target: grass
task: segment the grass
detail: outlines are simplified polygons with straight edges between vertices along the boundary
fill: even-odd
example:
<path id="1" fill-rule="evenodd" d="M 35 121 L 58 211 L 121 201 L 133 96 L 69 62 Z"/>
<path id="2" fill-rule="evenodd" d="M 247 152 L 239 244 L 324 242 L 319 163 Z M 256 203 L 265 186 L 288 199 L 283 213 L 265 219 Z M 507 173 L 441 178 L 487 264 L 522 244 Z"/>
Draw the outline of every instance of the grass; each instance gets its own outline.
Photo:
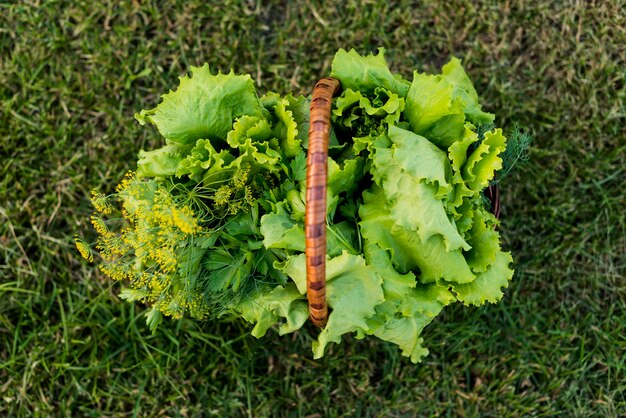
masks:
<path id="1" fill-rule="evenodd" d="M 318 2 L 146 2 L 36 0 L 0 3 L 0 359 L 0 416 L 495 416 L 623 416 L 626 412 L 626 222 L 624 217 L 626 173 L 625 86 L 626 20 L 619 2 L 473 2 L 458 0 L 415 6 L 408 2 L 348 1 L 322 7 Z M 317 78 L 328 74 L 332 56 L 338 47 L 354 47 L 363 52 L 384 45 L 393 69 L 408 76 L 416 66 L 434 72 L 452 53 L 462 58 L 488 110 L 496 112 L 500 126 L 511 130 L 515 123 L 532 129 L 536 137 L 530 163 L 503 182 L 503 235 L 516 260 L 516 276 L 502 303 L 475 309 L 450 307 L 423 334 L 431 354 L 417 367 L 401 357 L 395 347 L 378 341 L 347 339 L 320 361 L 312 361 L 309 346 L 314 333 L 310 327 L 290 337 L 253 339 L 243 323 L 198 323 L 188 320 L 166 322 L 154 336 L 146 329 L 144 309 L 117 299 L 118 287 L 80 260 L 72 245 L 72 235 L 88 231 L 88 192 L 93 186 L 111 191 L 142 148 L 153 148 L 161 142 L 155 130 L 138 126 L 131 117 L 136 110 L 153 106 L 189 67 L 208 61 L 213 68 L 253 74 L 261 91 L 308 93 Z"/>

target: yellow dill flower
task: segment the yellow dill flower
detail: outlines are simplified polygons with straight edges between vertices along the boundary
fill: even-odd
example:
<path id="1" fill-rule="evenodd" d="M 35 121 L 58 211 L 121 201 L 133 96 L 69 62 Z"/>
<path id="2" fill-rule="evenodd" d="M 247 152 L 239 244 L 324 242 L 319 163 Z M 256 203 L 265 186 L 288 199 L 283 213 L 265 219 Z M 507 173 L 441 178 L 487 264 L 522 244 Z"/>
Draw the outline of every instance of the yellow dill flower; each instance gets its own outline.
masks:
<path id="1" fill-rule="evenodd" d="M 234 201 L 230 206 L 228 211 L 230 215 L 235 215 L 242 211 L 246 211 L 246 208 L 243 201 Z"/>
<path id="2" fill-rule="evenodd" d="M 266 182 L 268 187 L 271 189 L 275 188 L 277 186 L 275 177 L 268 171 L 265 171 L 262 177 L 265 182 Z"/>
<path id="3" fill-rule="evenodd" d="M 118 193 L 123 191 L 129 188 L 129 187 L 135 178 L 135 173 L 131 171 L 130 171 L 125 174 L 125 175 L 124 179 L 117 185 L 116 190 Z"/>
<path id="4" fill-rule="evenodd" d="M 83 258 L 89 262 L 93 262 L 93 254 L 89 245 L 80 237 L 75 235 L 74 239 L 76 248 L 79 252 Z"/>
<path id="5" fill-rule="evenodd" d="M 171 276 L 164 274 L 153 274 L 149 281 L 147 285 L 151 292 L 151 296 L 155 298 L 163 297 L 163 292 L 168 288 L 171 282 Z M 166 297 L 169 295 L 165 295 Z M 171 295 L 168 296 L 171 297 Z"/>
<path id="6" fill-rule="evenodd" d="M 175 271 L 177 265 L 177 261 L 175 252 L 172 248 L 166 247 L 158 248 L 151 253 L 151 258 L 158 264 L 161 269 L 162 273 L 167 273 Z"/>
<path id="7" fill-rule="evenodd" d="M 214 202 L 218 206 L 224 206 L 228 204 L 231 197 L 233 193 L 233 189 L 227 185 L 223 185 L 217 190 L 213 197 Z"/>
<path id="8" fill-rule="evenodd" d="M 174 226 L 174 221 L 172 218 L 172 208 L 168 206 L 164 205 L 154 205 L 151 212 L 146 216 L 146 220 L 151 223 L 156 224 L 161 228 Z"/>
<path id="9" fill-rule="evenodd" d="M 105 221 L 100 217 L 100 216 L 92 215 L 90 219 L 91 222 L 94 228 L 98 234 L 104 237 L 108 236 L 113 233 L 111 233 L 111 232 L 106 225 Z"/>
<path id="10" fill-rule="evenodd" d="M 99 269 L 106 275 L 116 281 L 120 281 L 127 277 L 127 270 L 124 266 L 117 263 L 104 263 L 99 265 Z"/>
<path id="11" fill-rule="evenodd" d="M 251 206 L 254 205 L 255 199 L 256 201 L 254 191 L 252 187 L 252 186 L 247 185 L 245 189 L 245 200 L 247 204 Z"/>
<path id="12" fill-rule="evenodd" d="M 237 171 L 233 177 L 233 184 L 237 190 L 242 189 L 246 185 L 250 171 L 251 167 L 247 164 L 245 165 L 244 165 Z"/>
<path id="13" fill-rule="evenodd" d="M 174 225 L 180 229 L 183 233 L 188 234 L 194 234 L 200 231 L 201 227 L 197 223 L 197 221 L 192 210 L 187 207 L 180 208 L 182 209 L 174 208 L 172 210 L 172 218 Z"/>
<path id="14" fill-rule="evenodd" d="M 131 250 L 133 248 L 124 241 L 123 236 L 119 236 L 112 232 L 105 236 L 98 237 L 96 248 L 101 252 L 104 259 L 111 260 L 118 258 L 118 257 L 127 255 Z"/>
<path id="15" fill-rule="evenodd" d="M 150 279 L 151 275 L 147 272 L 146 271 L 142 271 L 135 279 L 131 284 L 133 288 L 137 289 L 145 287 Z"/>
<path id="16" fill-rule="evenodd" d="M 173 205 L 174 203 L 171 195 L 169 191 L 161 187 L 159 187 L 156 191 L 155 193 L 154 202 L 164 207 L 168 207 Z"/>
<path id="17" fill-rule="evenodd" d="M 103 214 L 111 214 L 113 207 L 109 200 L 107 196 L 103 195 L 99 190 L 93 189 L 91 192 L 91 197 L 90 199 L 93 207 L 99 212 Z"/>

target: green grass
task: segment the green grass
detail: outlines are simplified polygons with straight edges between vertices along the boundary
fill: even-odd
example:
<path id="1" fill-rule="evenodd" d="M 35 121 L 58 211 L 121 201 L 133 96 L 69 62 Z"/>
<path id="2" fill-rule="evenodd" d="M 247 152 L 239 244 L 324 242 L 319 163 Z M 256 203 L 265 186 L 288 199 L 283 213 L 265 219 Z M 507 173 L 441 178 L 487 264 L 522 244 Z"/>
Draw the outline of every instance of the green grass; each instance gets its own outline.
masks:
<path id="1" fill-rule="evenodd" d="M 269 6 L 249 1 L 203 2 L 97 2 L 44 1 L 0 2 L 0 407 L 0 416 L 307 416 L 624 416 L 626 412 L 626 234 L 625 208 L 626 110 L 626 18 L 619 2 L 474 2 L 458 0 L 411 7 L 408 2 L 348 1 L 339 6 L 319 6 L 317 2 L 274 2 Z M 152 107 L 190 66 L 209 62 L 213 68 L 252 74 L 261 89 L 308 94 L 316 79 L 328 74 L 332 55 L 340 46 L 366 51 L 384 45 L 393 69 L 409 76 L 414 67 L 435 71 L 452 53 L 462 58 L 488 110 L 497 113 L 499 125 L 511 130 L 515 123 L 532 129 L 535 137 L 530 163 L 503 181 L 503 237 L 516 258 L 516 275 L 501 304 L 477 308 L 449 307 L 423 334 L 431 354 L 417 367 L 400 356 L 396 347 L 377 341 L 347 339 L 320 361 L 312 361 L 309 347 L 315 331 L 309 326 L 293 336 L 253 339 L 243 323 L 196 323 L 190 320 L 168 321 L 152 336 L 145 325 L 145 309 L 117 299 L 118 287 L 81 260 L 71 244 L 74 233 L 88 234 L 88 192 L 93 186 L 110 191 L 132 165 L 138 149 L 156 147 L 160 141 L 155 129 L 139 127 L 132 117 L 136 110 Z"/>

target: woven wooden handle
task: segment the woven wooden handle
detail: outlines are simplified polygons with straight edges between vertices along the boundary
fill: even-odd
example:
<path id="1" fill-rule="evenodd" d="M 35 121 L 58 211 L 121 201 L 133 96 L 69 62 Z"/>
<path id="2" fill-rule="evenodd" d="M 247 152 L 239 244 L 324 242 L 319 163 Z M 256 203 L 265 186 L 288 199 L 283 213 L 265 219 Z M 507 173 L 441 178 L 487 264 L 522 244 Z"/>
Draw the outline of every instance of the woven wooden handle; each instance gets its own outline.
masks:
<path id="1" fill-rule="evenodd" d="M 318 327 L 322 327 L 326 324 L 328 317 L 328 308 L 326 300 L 326 281 L 325 272 L 326 250 L 326 207 L 327 165 L 329 138 L 331 127 L 331 112 L 332 96 L 341 88 L 338 79 L 326 78 L 319 81 L 314 88 L 310 109 L 310 120 L 306 183 L 306 209 L 305 214 L 307 293 L 311 321 Z"/>

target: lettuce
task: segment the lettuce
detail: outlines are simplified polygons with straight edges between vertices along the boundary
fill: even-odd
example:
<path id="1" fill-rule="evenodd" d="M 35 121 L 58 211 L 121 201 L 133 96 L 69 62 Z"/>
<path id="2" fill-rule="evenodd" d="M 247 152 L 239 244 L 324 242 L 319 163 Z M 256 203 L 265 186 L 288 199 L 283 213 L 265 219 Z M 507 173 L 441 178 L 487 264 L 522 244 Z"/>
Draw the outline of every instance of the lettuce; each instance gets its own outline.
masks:
<path id="1" fill-rule="evenodd" d="M 447 305 L 457 302 L 472 306 L 500 300 L 513 275 L 511 254 L 502 250 L 495 217 L 487 210 L 482 193 L 501 168 L 507 140 L 500 129 L 476 129 L 494 121 L 494 115 L 483 111 L 476 91 L 457 58 L 452 58 L 436 76 L 415 71 L 411 83 L 388 69 L 383 50 L 376 55 L 361 56 L 355 51 L 338 50 L 330 74 L 340 80 L 344 91 L 333 101 L 331 143 L 329 151 L 327 197 L 327 296 L 330 312 L 328 322 L 313 344 L 313 356 L 320 359 L 346 333 L 361 338 L 373 336 L 396 345 L 415 363 L 428 353 L 420 333 Z M 136 176 L 123 181 L 115 198 L 122 204 L 127 226 L 115 232 L 96 219 L 104 273 L 130 284 L 123 297 L 153 305 L 147 320 L 153 329 L 164 316 L 190 315 L 199 319 L 228 315 L 242 318 L 253 325 L 252 334 L 260 338 L 276 325 L 280 335 L 301 329 L 307 319 L 304 205 L 309 98 L 269 93 L 259 98 L 249 75 L 211 74 L 207 65 L 191 69 L 192 77 L 181 77 L 179 88 L 164 95 L 160 105 L 135 115 L 141 124 L 153 123 L 165 139 L 164 147 L 139 153 Z"/>
<path id="2" fill-rule="evenodd" d="M 339 79 L 344 90 L 350 89 L 355 91 L 359 91 L 365 94 L 371 94 L 378 88 L 383 88 L 394 93 L 403 98 L 406 97 L 409 87 L 409 83 L 400 76 L 391 73 L 384 57 L 385 49 L 380 47 L 378 55 L 361 56 L 353 49 L 348 52 L 342 49 L 337 52 L 332 63 L 331 77 Z"/>
<path id="3" fill-rule="evenodd" d="M 414 71 L 414 77 L 407 95 L 407 107 L 406 116 L 414 132 L 423 135 L 437 145 L 447 148 L 462 137 L 464 125 L 466 120 L 476 124 L 484 124 L 493 122 L 495 115 L 483 112 L 478 101 L 478 96 L 469 78 L 463 69 L 460 60 L 453 58 L 442 69 L 442 73 L 438 75 L 430 75 Z"/>
<path id="4" fill-rule="evenodd" d="M 155 108 L 148 110 L 143 110 L 134 116 L 142 124 L 149 122 L 156 126 L 167 142 L 182 144 L 194 143 L 199 139 L 211 139 L 218 142 L 226 140 L 226 134 L 232 129 L 232 125 L 235 119 L 244 115 L 261 117 L 262 113 L 260 104 L 255 90 L 254 83 L 249 75 L 236 76 L 232 73 L 212 75 L 206 63 L 203 67 L 191 67 L 192 77 L 181 77 L 178 89 L 162 96 L 163 101 Z"/>

